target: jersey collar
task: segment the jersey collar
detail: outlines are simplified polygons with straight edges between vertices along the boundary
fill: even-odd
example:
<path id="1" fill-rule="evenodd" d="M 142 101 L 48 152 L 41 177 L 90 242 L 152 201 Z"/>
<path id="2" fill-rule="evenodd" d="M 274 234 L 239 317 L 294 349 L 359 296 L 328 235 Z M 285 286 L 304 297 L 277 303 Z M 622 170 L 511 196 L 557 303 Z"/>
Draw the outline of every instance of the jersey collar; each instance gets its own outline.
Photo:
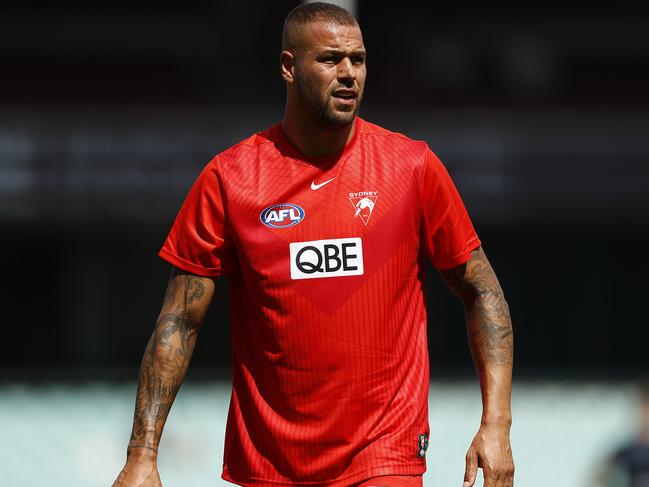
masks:
<path id="1" fill-rule="evenodd" d="M 274 128 L 275 138 L 282 151 L 285 155 L 298 161 L 302 161 L 314 166 L 327 166 L 335 163 L 349 154 L 355 146 L 359 136 L 363 122 L 361 118 L 356 116 L 354 120 L 354 127 L 352 137 L 341 151 L 335 154 L 323 156 L 309 156 L 304 154 L 292 145 L 282 130 L 281 123 L 276 124 Z"/>

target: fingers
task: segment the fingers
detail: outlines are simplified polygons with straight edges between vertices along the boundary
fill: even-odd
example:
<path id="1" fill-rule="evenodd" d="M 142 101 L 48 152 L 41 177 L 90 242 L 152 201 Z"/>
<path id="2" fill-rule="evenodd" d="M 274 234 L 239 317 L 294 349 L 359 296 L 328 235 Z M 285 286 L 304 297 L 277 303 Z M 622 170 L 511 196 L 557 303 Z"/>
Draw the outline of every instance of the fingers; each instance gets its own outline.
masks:
<path id="1" fill-rule="evenodd" d="M 466 465 L 464 477 L 463 487 L 473 487 L 477 476 L 478 462 L 478 456 L 477 451 L 472 448 L 470 448 L 466 456 Z"/>

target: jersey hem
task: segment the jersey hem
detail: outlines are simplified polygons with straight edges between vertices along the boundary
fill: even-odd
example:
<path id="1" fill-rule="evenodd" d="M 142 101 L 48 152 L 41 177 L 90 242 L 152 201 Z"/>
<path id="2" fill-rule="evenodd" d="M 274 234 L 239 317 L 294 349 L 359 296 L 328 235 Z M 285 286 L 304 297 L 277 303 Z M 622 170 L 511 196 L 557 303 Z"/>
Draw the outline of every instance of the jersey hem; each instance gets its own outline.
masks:
<path id="1" fill-rule="evenodd" d="M 158 253 L 159 257 L 173 265 L 185 271 L 204 277 L 219 277 L 222 273 L 220 268 L 207 268 L 196 265 L 183 259 L 172 253 L 164 247 Z"/>
<path id="2" fill-rule="evenodd" d="M 221 478 L 226 481 L 244 487 L 252 486 L 258 487 L 297 486 L 311 486 L 344 487 L 362 482 L 371 478 L 384 475 L 421 475 L 425 473 L 427 469 L 426 464 L 417 464 L 409 465 L 399 464 L 369 468 L 345 477 L 326 481 L 307 481 L 301 482 L 281 481 L 277 481 L 261 479 L 254 479 L 244 482 L 238 482 L 228 475 L 227 470 L 224 468 Z"/>

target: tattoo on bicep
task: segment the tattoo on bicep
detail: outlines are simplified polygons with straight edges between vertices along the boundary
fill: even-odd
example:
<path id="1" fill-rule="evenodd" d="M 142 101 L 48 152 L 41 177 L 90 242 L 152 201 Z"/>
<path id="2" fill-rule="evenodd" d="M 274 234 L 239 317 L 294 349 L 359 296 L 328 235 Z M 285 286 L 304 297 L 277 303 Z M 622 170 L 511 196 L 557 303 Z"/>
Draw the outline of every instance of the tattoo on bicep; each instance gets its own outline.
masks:
<path id="1" fill-rule="evenodd" d="M 205 293 L 205 287 L 201 279 L 197 277 L 189 275 L 185 275 L 185 304 L 188 305 L 201 298 L 202 298 Z"/>
<path id="2" fill-rule="evenodd" d="M 178 299 L 182 299 L 182 302 L 178 303 L 182 306 L 182 312 L 186 311 L 187 307 L 194 302 L 201 299 L 205 295 L 206 289 L 205 285 L 201 277 L 186 273 L 173 267 L 165 295 L 165 302 L 172 303 Z"/>

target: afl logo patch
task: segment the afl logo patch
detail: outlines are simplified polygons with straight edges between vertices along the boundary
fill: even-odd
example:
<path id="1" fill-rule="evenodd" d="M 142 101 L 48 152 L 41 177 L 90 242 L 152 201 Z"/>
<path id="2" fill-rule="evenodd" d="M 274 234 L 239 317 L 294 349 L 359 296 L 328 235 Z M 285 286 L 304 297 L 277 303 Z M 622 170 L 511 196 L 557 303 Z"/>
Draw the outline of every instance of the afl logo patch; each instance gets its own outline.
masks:
<path id="1" fill-rule="evenodd" d="M 272 228 L 285 228 L 294 226 L 301 222 L 304 218 L 305 214 L 304 210 L 298 205 L 287 203 L 282 204 L 278 204 L 267 207 L 261 212 L 260 217 L 261 222 L 265 225 Z"/>

